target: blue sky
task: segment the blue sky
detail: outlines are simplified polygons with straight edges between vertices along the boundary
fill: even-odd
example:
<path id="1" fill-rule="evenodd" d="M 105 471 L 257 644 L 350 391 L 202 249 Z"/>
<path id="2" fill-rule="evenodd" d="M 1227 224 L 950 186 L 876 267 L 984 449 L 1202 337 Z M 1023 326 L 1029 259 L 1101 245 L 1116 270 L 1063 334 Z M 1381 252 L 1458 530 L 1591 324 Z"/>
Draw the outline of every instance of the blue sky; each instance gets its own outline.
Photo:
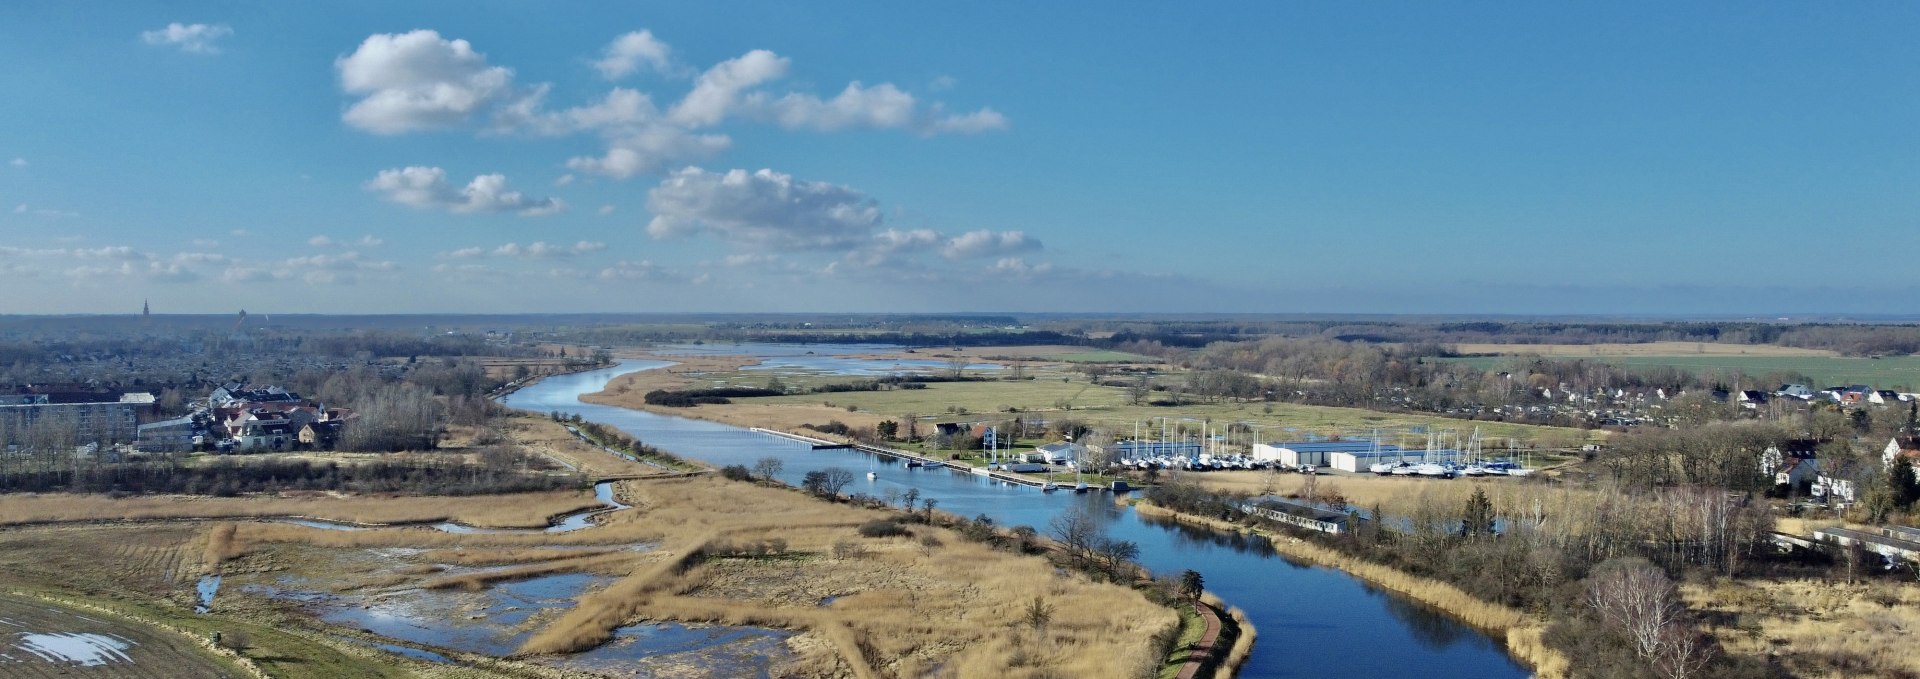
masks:
<path id="1" fill-rule="evenodd" d="M 1164 5 L 832 3 L 329 3 L 323 9 L 242 3 L 89 4 L 29 0 L 0 6 L 0 264 L 11 285 L 0 313 L 127 312 L 148 297 L 161 312 L 843 311 L 1157 311 L 1692 314 L 1913 312 L 1920 178 L 1920 11 L 1912 4 L 1433 3 Z"/>

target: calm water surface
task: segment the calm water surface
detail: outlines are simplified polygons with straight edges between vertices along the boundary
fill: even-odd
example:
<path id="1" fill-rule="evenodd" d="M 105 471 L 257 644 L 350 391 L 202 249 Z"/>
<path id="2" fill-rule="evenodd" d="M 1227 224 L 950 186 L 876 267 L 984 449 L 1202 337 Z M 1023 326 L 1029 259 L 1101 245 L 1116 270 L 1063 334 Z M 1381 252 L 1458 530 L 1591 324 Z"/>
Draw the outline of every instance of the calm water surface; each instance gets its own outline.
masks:
<path id="1" fill-rule="evenodd" d="M 920 488 L 921 496 L 938 500 L 938 509 L 969 517 L 984 514 L 1003 526 L 1030 525 L 1044 533 L 1050 519 L 1074 505 L 1086 505 L 1104 520 L 1111 535 L 1140 544 L 1142 564 L 1158 574 L 1193 569 L 1203 574 L 1207 588 L 1245 611 L 1259 632 L 1254 655 L 1241 673 L 1247 677 L 1526 677 L 1527 670 L 1510 659 L 1493 639 L 1443 614 L 1369 586 L 1338 571 L 1304 565 L 1278 556 L 1264 539 L 1221 534 L 1139 516 L 1129 508 L 1115 507 L 1109 494 L 1050 494 L 945 469 L 909 469 L 881 464 L 878 481 L 861 478 L 848 491 L 882 496 L 890 489 Z M 577 396 L 601 390 L 615 375 L 671 365 L 663 361 L 627 361 L 608 369 L 547 378 L 502 400 L 509 406 L 542 413 L 558 410 L 620 428 L 650 445 L 717 465 L 748 464 L 772 454 L 787 460 L 780 479 L 796 486 L 807 471 L 836 466 L 863 473 L 874 456 L 850 450 L 821 450 L 727 425 L 580 402 Z M 807 350 L 832 357 L 819 346 L 705 345 L 703 352 L 790 356 Z M 878 351 L 867 345 L 860 353 Z"/>

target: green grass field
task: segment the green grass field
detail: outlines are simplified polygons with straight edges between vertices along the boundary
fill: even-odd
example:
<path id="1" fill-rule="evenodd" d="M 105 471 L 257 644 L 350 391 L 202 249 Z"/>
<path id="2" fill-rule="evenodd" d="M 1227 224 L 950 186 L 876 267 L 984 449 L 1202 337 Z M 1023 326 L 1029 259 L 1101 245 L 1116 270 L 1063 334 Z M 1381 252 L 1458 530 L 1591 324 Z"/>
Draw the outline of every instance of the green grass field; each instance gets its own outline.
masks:
<path id="1" fill-rule="evenodd" d="M 1241 402 L 1201 403 L 1176 406 L 1128 405 L 1124 389 L 1090 384 L 1082 376 L 1063 381 L 1058 373 L 1044 373 L 1034 380 L 929 384 L 927 389 L 797 395 L 735 399 L 736 403 L 833 405 L 893 417 L 908 415 L 931 416 L 937 421 L 976 421 L 992 417 L 1013 418 L 1014 411 L 1035 412 L 1048 419 L 1077 419 L 1108 428 L 1119 436 L 1130 436 L 1136 421 L 1148 427 L 1157 417 L 1211 422 L 1215 428 L 1237 421 L 1262 428 L 1261 439 L 1282 440 L 1307 433 L 1363 435 L 1374 429 L 1386 430 L 1417 426 L 1469 432 L 1477 426 L 1486 438 L 1549 442 L 1557 446 L 1575 445 L 1588 439 L 1588 432 L 1571 429 L 1491 422 L 1476 422 L 1438 417 L 1286 403 Z"/>
<path id="2" fill-rule="evenodd" d="M 1920 386 L 1920 356 L 1889 357 L 1876 359 L 1862 358 L 1812 356 L 1675 355 L 1671 356 L 1591 356 L 1578 358 L 1629 367 L 1673 366 L 1701 374 L 1730 374 L 1737 370 L 1753 380 L 1778 372 L 1799 372 L 1814 379 L 1813 388 L 1857 384 L 1866 384 L 1877 388 L 1911 391 Z M 1484 369 L 1495 369 L 1513 364 L 1520 356 L 1481 356 L 1450 359 Z M 1762 385 L 1770 389 L 1779 385 Z"/>

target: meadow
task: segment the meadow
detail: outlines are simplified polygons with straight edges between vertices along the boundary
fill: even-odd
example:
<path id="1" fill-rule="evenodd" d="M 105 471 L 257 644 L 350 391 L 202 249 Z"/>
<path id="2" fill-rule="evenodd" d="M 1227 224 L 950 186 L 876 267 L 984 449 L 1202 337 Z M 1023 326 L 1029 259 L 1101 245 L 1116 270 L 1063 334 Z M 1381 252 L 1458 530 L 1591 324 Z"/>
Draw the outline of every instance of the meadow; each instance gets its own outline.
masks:
<path id="1" fill-rule="evenodd" d="M 988 418 L 1010 419 L 1018 413 L 1037 413 L 1045 419 L 1075 419 L 1110 429 L 1119 437 L 1131 436 L 1135 422 L 1147 428 L 1162 417 L 1193 422 L 1209 421 L 1217 428 L 1236 421 L 1260 428 L 1263 439 L 1282 440 L 1311 433 L 1365 435 L 1374 429 L 1397 429 L 1418 426 L 1466 431 L 1479 427 L 1485 438 L 1553 442 L 1557 447 L 1588 440 L 1588 432 L 1563 428 L 1481 421 L 1476 422 L 1425 415 L 1277 402 L 1247 402 L 1189 403 L 1177 406 L 1129 405 L 1125 389 L 1094 384 L 1082 377 L 1043 372 L 1033 380 L 942 383 L 929 384 L 925 389 L 797 395 L 736 399 L 739 406 L 809 407 L 813 423 L 837 410 L 896 419 L 912 413 L 938 422 L 976 421 Z M 708 409 L 722 410 L 735 406 L 701 406 L 683 414 L 699 417 Z M 1153 398 L 1167 398 L 1165 393 L 1156 392 Z M 855 420 L 843 416 L 839 418 L 853 425 Z"/>

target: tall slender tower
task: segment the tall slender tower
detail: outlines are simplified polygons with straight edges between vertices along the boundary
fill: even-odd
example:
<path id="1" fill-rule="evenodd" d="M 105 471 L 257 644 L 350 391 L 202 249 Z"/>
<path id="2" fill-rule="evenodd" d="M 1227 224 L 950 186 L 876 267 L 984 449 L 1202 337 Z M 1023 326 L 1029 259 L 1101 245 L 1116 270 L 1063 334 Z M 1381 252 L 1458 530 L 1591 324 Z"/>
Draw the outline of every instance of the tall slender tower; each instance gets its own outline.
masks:
<path id="1" fill-rule="evenodd" d="M 143 308 L 142 313 L 143 321 L 150 320 L 150 306 L 147 300 L 143 299 Z"/>

